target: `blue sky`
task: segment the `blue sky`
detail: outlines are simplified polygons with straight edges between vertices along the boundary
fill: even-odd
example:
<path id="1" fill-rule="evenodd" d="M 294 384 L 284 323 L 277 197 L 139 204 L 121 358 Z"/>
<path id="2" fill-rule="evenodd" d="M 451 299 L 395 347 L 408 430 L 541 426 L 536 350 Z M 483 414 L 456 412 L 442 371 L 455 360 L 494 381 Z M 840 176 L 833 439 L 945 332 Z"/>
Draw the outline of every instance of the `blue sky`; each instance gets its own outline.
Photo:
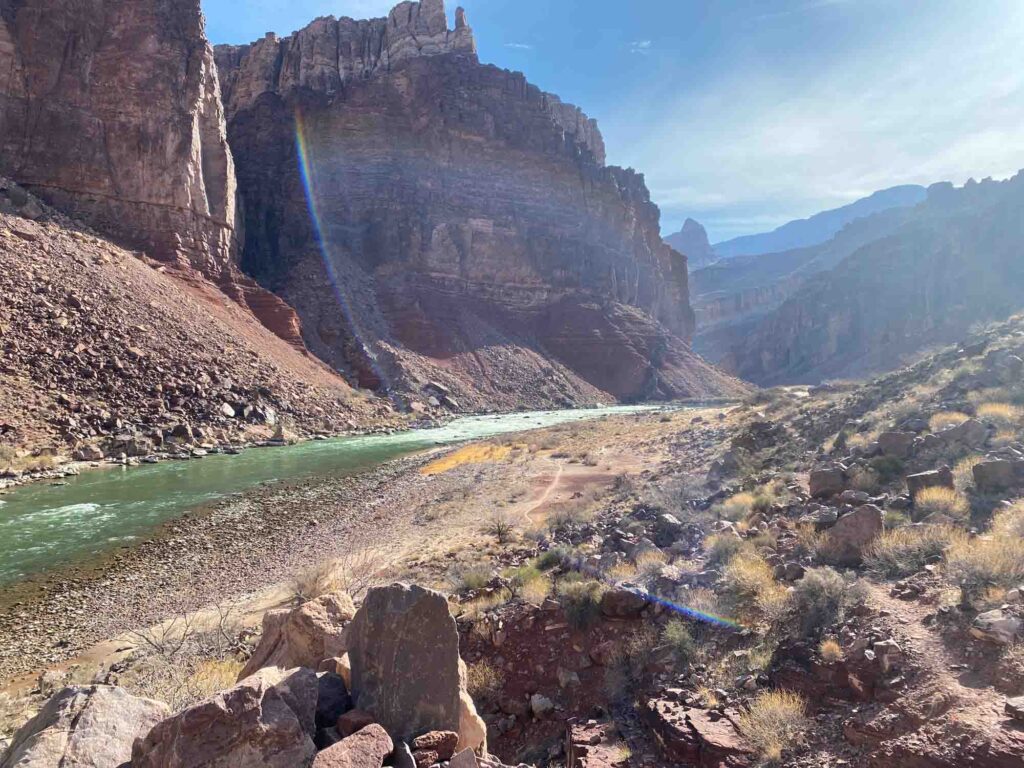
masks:
<path id="1" fill-rule="evenodd" d="M 731 0 L 463 0 L 483 61 L 524 72 L 533 83 L 579 106 L 598 120 L 607 142 L 610 162 L 642 170 L 662 212 L 663 233 L 675 232 L 689 215 L 705 224 L 713 241 L 767 229 L 896 184 L 1009 176 L 1024 165 L 1024 2 L 1017 0 Z M 202 0 L 213 42 L 248 42 L 271 30 L 286 35 L 320 15 L 366 17 L 386 15 L 392 0 Z"/>

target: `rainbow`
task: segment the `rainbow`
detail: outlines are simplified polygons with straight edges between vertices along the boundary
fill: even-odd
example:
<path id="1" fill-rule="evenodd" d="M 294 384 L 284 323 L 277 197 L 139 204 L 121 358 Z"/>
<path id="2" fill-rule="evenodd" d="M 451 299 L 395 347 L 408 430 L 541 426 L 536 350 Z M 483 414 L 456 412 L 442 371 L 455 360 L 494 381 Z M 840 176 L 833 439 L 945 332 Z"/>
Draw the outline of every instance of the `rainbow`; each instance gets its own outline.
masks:
<path id="1" fill-rule="evenodd" d="M 359 322 L 346 286 L 338 273 L 334 256 L 335 250 L 329 241 L 324 227 L 317 195 L 317 168 L 314 149 L 310 142 L 309 128 L 301 110 L 297 108 L 294 116 L 295 130 L 295 140 L 300 176 L 318 248 L 338 305 L 346 319 L 348 327 L 362 348 L 379 381 L 383 382 L 386 389 L 390 391 L 390 381 L 378 364 L 376 358 L 369 345 L 365 343 L 366 335 Z"/>

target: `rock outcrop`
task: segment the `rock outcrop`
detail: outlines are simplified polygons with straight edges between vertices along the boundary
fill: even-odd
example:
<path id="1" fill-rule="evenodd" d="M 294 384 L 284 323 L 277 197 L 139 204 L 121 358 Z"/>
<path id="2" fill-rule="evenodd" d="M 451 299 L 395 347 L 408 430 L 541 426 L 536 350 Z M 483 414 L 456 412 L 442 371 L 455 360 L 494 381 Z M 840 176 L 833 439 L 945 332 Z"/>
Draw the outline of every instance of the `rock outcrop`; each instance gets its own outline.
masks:
<path id="1" fill-rule="evenodd" d="M 450 731 L 458 734 L 458 748 L 486 748 L 486 731 L 465 691 L 465 668 L 459 656 L 459 634 L 443 595 L 421 587 L 396 584 L 370 590 L 348 630 L 349 651 L 352 665 L 352 695 L 356 707 L 374 717 L 394 739 L 410 742 L 415 737 L 431 731 Z"/>
<path id="2" fill-rule="evenodd" d="M 308 348 L 365 386 L 415 392 L 432 379 L 450 388 L 462 408 L 655 397 L 702 396 L 737 390 L 738 385 L 703 363 L 688 347 L 694 321 L 689 305 L 685 258 L 660 241 L 658 212 L 639 173 L 604 165 L 604 146 L 595 123 L 578 110 L 529 84 L 522 75 L 479 64 L 464 13 L 457 12 L 455 30 L 446 29 L 442 0 L 398 5 L 386 20 L 320 19 L 288 38 L 268 37 L 251 45 L 216 49 L 246 222 L 242 267 L 299 311 Z"/>
<path id="3" fill-rule="evenodd" d="M 316 674 L 307 668 L 288 671 L 272 668 L 263 670 L 236 685 L 157 724 L 145 737 L 134 743 L 131 764 L 133 768 L 291 768 L 310 764 L 317 752 L 313 739 L 318 690 Z"/>
<path id="4" fill-rule="evenodd" d="M 300 324 L 293 310 L 237 271 L 236 184 L 213 50 L 206 40 L 199 0 L 86 0 L 4 0 L 0 5 L 0 174 L 7 175 L 50 204 L 122 243 L 188 273 L 198 273 L 255 314 L 275 333 L 301 348 Z"/>
<path id="5" fill-rule="evenodd" d="M 120 688 L 97 685 L 85 687 L 69 687 L 55 694 L 37 715 L 16 733 L 9 748 L 0 759 L 0 768 L 52 768 L 57 765 L 66 768 L 119 768 L 129 761 L 135 739 L 145 736 L 152 727 L 170 714 L 169 708 L 163 703 L 132 696 Z"/>
<path id="6" fill-rule="evenodd" d="M 714 263 L 717 257 L 709 241 L 705 228 L 699 222 L 687 217 L 681 230 L 665 238 L 665 242 L 687 257 L 688 268 L 691 272 Z"/>

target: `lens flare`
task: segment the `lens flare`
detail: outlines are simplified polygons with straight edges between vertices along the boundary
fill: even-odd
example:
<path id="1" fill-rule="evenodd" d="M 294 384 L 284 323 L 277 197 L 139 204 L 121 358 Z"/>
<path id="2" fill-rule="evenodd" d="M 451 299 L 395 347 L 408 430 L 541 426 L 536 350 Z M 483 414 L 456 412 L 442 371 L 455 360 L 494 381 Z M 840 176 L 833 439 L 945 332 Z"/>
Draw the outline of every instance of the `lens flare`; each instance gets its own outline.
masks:
<path id="1" fill-rule="evenodd" d="M 366 336 L 358 321 L 358 314 L 352 309 L 352 300 L 347 287 L 338 272 L 334 257 L 334 248 L 329 241 L 318 201 L 318 168 L 316 150 L 311 144 L 309 130 L 301 110 L 297 109 L 294 116 L 295 130 L 295 141 L 300 175 L 317 245 L 338 306 L 343 314 L 349 330 L 375 375 L 386 391 L 390 391 L 390 383 L 371 348 L 364 340 Z"/>

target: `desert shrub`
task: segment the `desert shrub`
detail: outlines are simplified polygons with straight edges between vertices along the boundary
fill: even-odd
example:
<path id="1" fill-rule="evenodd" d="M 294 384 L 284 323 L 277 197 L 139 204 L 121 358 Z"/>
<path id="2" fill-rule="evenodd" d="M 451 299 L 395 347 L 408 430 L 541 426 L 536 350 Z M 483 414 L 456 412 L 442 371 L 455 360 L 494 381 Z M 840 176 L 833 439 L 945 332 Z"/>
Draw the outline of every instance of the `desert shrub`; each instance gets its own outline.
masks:
<path id="1" fill-rule="evenodd" d="M 877 493 L 880 487 L 880 477 L 875 471 L 869 468 L 856 468 L 851 472 L 850 484 L 853 489 L 871 494 Z"/>
<path id="2" fill-rule="evenodd" d="M 966 497 L 961 493 L 953 489 L 937 486 L 923 489 L 916 494 L 914 498 L 915 519 L 923 519 L 932 514 L 940 514 L 955 520 L 966 521 L 970 513 L 970 506 Z"/>
<path id="3" fill-rule="evenodd" d="M 971 539 L 965 537 L 953 542 L 946 552 L 946 576 L 953 585 L 960 586 L 965 596 L 974 597 L 981 595 L 991 587 L 1012 587 L 1024 581 L 1024 538 L 1012 532 L 1021 524 L 1019 513 L 1013 507 L 996 514 L 990 534 Z"/>
<path id="4" fill-rule="evenodd" d="M 467 674 L 466 678 L 467 690 L 476 703 L 492 704 L 496 702 L 504 684 L 504 674 L 500 668 L 485 660 L 467 665 Z"/>
<path id="5" fill-rule="evenodd" d="M 13 447 L 5 445 L 0 445 L 0 467 L 6 467 L 13 463 L 17 456 L 17 452 Z"/>
<path id="6" fill-rule="evenodd" d="M 962 492 L 973 486 L 974 484 L 973 468 L 979 463 L 983 461 L 985 457 L 978 455 L 973 455 L 964 458 L 957 462 L 953 469 L 954 480 L 956 488 Z"/>
<path id="7" fill-rule="evenodd" d="M 449 580 L 456 593 L 462 593 L 480 589 L 486 586 L 493 579 L 493 571 L 487 564 L 477 564 L 476 565 L 456 567 L 449 572 Z"/>
<path id="8" fill-rule="evenodd" d="M 601 611 L 601 599 L 605 589 L 604 585 L 595 580 L 575 579 L 565 579 L 557 585 L 557 595 L 565 613 L 568 622 L 574 629 L 581 630 L 589 628 L 599 619 Z"/>
<path id="9" fill-rule="evenodd" d="M 548 576 L 534 565 L 524 565 L 517 568 L 506 571 L 504 575 L 509 583 L 509 587 L 514 596 L 520 597 L 527 602 L 534 604 L 539 604 L 551 593 L 551 582 Z"/>
<path id="10" fill-rule="evenodd" d="M 713 511 L 722 519 L 734 521 L 742 520 L 754 514 L 767 512 L 776 501 L 776 495 L 773 489 L 769 487 L 761 487 L 752 492 L 741 492 L 716 505 Z"/>
<path id="11" fill-rule="evenodd" d="M 864 602 L 867 596 L 862 585 L 855 580 L 849 580 L 828 566 L 809 569 L 801 580 L 796 583 L 793 597 L 803 634 L 808 637 L 823 628 L 843 620 L 850 609 Z"/>
<path id="12" fill-rule="evenodd" d="M 835 663 L 842 659 L 843 655 L 842 648 L 835 638 L 826 638 L 819 644 L 819 653 L 822 659 L 827 663 Z"/>
<path id="13" fill-rule="evenodd" d="M 458 616 L 473 620 L 479 619 L 489 612 L 508 603 L 513 596 L 511 590 L 497 589 L 478 596 L 458 606 Z"/>
<path id="14" fill-rule="evenodd" d="M 929 427 L 932 432 L 940 432 L 948 428 L 960 425 L 970 418 L 968 415 L 961 412 L 949 411 L 942 411 L 934 414 L 929 421 Z"/>
<path id="15" fill-rule="evenodd" d="M 369 548 L 353 549 L 338 557 L 318 563 L 299 570 L 292 578 L 290 583 L 293 599 L 300 603 L 329 593 L 344 592 L 357 600 L 375 581 L 385 568 L 386 560 L 379 551 Z"/>
<path id="16" fill-rule="evenodd" d="M 781 617 L 788 605 L 789 597 L 786 589 L 775 580 L 773 568 L 760 556 L 754 553 L 740 553 L 731 560 L 723 572 L 724 591 L 739 613 L 751 619 L 763 618 L 773 623 Z"/>
<path id="17" fill-rule="evenodd" d="M 1005 693 L 1014 696 L 1024 693 L 1024 643 L 1017 643 L 1005 648 L 999 662 L 997 687 Z"/>
<path id="18" fill-rule="evenodd" d="M 677 618 L 673 618 L 665 626 L 662 631 L 662 643 L 670 647 L 679 668 L 684 668 L 688 667 L 697 654 L 698 648 L 697 644 L 690 632 L 686 622 Z"/>
<path id="19" fill-rule="evenodd" d="M 709 565 L 720 565 L 729 561 L 747 547 L 743 540 L 729 533 L 710 535 L 705 541 L 705 548 Z"/>
<path id="20" fill-rule="evenodd" d="M 542 571 L 549 571 L 562 565 L 568 554 L 567 550 L 563 548 L 553 548 L 541 553 L 536 557 L 534 562 L 536 567 Z"/>
<path id="21" fill-rule="evenodd" d="M 947 547 L 953 542 L 966 537 L 964 532 L 951 526 L 939 525 L 915 525 L 886 531 L 873 542 L 865 556 L 865 563 L 870 571 L 884 578 L 902 578 L 918 572 L 930 561 L 941 556 Z"/>
<path id="22" fill-rule="evenodd" d="M 638 575 L 642 580 L 647 581 L 658 576 L 666 564 L 667 558 L 665 554 L 659 550 L 650 549 L 646 549 L 637 554 L 635 558 L 635 563 Z"/>
<path id="23" fill-rule="evenodd" d="M 495 537 L 499 544 L 505 544 L 514 540 L 515 536 L 515 526 L 511 516 L 506 510 L 496 510 L 491 514 L 486 527 L 486 533 Z"/>
<path id="24" fill-rule="evenodd" d="M 606 694 L 614 701 L 619 702 L 624 701 L 638 690 L 643 679 L 646 666 L 658 641 L 658 637 L 653 627 L 644 626 L 631 634 L 619 645 L 605 670 L 604 685 Z"/>
<path id="25" fill-rule="evenodd" d="M 244 664 L 234 658 L 220 659 L 207 659 L 185 658 L 172 659 L 153 654 L 140 661 L 126 674 L 120 676 L 119 684 L 134 695 L 159 700 L 167 704 L 173 712 L 178 712 L 221 691 L 233 686 Z"/>
<path id="26" fill-rule="evenodd" d="M 977 406 L 976 413 L 979 418 L 1002 427 L 1014 427 L 1020 424 L 1024 413 L 1021 408 L 1010 403 L 988 402 Z"/>
<path id="27" fill-rule="evenodd" d="M 752 701 L 747 712 L 740 716 L 738 724 L 740 730 L 762 759 L 775 764 L 781 760 L 784 752 L 793 748 L 801 742 L 809 724 L 805 711 L 805 702 L 799 695 L 791 692 L 778 690 L 761 692 Z"/>
<path id="28" fill-rule="evenodd" d="M 995 448 L 1004 448 L 1013 444 L 1019 441 L 1018 433 L 1012 429 L 1000 429 L 990 439 L 990 444 Z"/>
<path id="29" fill-rule="evenodd" d="M 869 465 L 872 470 L 876 473 L 879 482 L 886 484 L 898 479 L 902 478 L 905 473 L 904 463 L 898 458 L 890 456 L 879 456 L 870 460 Z"/>

